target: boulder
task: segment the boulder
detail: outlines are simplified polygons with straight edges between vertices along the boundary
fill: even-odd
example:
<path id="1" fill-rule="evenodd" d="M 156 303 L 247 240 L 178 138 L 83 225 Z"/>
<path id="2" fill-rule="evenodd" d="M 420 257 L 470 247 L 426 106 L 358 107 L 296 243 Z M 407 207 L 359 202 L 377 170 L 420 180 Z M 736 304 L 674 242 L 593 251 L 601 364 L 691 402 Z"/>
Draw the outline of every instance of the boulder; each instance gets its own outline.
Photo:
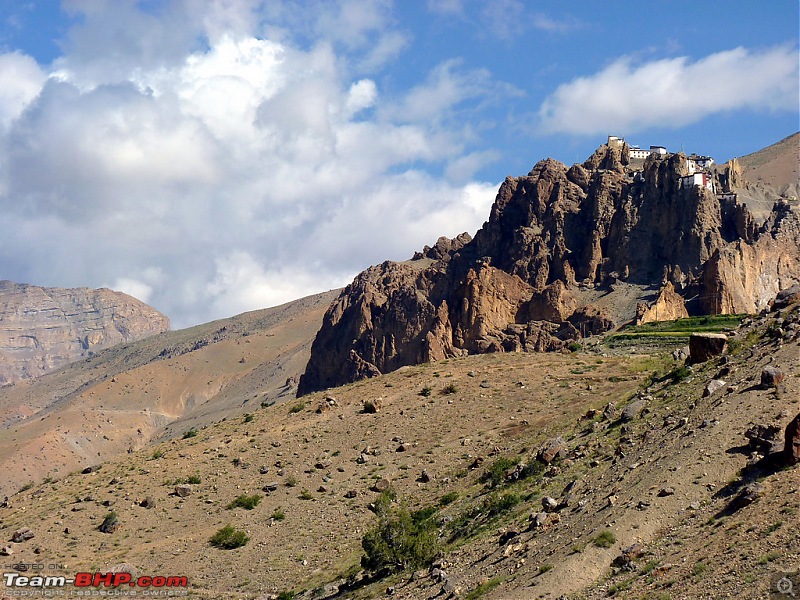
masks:
<path id="1" fill-rule="evenodd" d="M 391 485 L 390 480 L 382 478 L 375 482 L 372 489 L 377 492 L 383 492 L 389 489 Z"/>
<path id="2" fill-rule="evenodd" d="M 787 425 L 784 436 L 785 441 L 784 452 L 784 461 L 789 465 L 795 465 L 800 463 L 800 413 Z"/>
<path id="3" fill-rule="evenodd" d="M 545 512 L 553 512 L 557 510 L 559 506 L 559 502 L 555 499 L 551 497 L 547 496 L 542 499 L 542 506 Z"/>
<path id="4" fill-rule="evenodd" d="M 750 450 L 764 454 L 769 454 L 779 449 L 780 445 L 780 435 L 781 431 L 780 427 L 769 425 L 757 424 L 747 429 L 744 434 L 749 441 L 749 446 Z"/>
<path id="5" fill-rule="evenodd" d="M 363 401 L 363 412 L 367 414 L 372 414 L 376 413 L 380 410 L 382 402 L 382 398 L 379 398 L 372 399 L 367 399 Z"/>
<path id="6" fill-rule="evenodd" d="M 24 527 L 15 531 L 12 536 L 11 541 L 15 543 L 21 543 L 25 541 L 29 540 L 36 536 L 34 534 L 28 527 Z"/>
<path id="7" fill-rule="evenodd" d="M 692 363 L 700 363 L 708 360 L 723 353 L 727 343 L 727 336 L 723 334 L 707 333 L 691 333 L 689 343 L 689 358 Z"/>
<path id="8" fill-rule="evenodd" d="M 189 485 L 177 485 L 174 489 L 174 493 L 179 497 L 183 498 L 188 496 L 193 493 L 193 488 Z"/>
<path id="9" fill-rule="evenodd" d="M 722 388 L 726 385 L 725 381 L 718 379 L 712 379 L 706 386 L 703 392 L 703 397 L 707 397 L 712 395 L 718 390 Z"/>
<path id="10" fill-rule="evenodd" d="M 146 496 L 145 499 L 140 502 L 140 506 L 149 509 L 155 508 L 156 504 L 156 503 L 155 499 L 151 496 Z"/>
<path id="11" fill-rule="evenodd" d="M 780 368 L 770 365 L 768 365 L 762 369 L 761 376 L 761 387 L 765 389 L 777 387 L 784 379 L 784 373 Z"/>
<path id="12" fill-rule="evenodd" d="M 745 507 L 751 504 L 760 498 L 765 493 L 765 487 L 759 483 L 751 483 L 743 488 L 735 498 L 730 503 L 730 509 L 735 511 Z"/>
<path id="13" fill-rule="evenodd" d="M 626 422 L 638 419 L 647 404 L 645 400 L 642 399 L 636 400 L 628 404 L 623 411 L 621 415 L 621 421 Z"/>
<path id="14" fill-rule="evenodd" d="M 568 447 L 561 435 L 546 441 L 540 448 L 537 456 L 539 460 L 547 464 L 551 464 L 554 460 L 565 457 L 568 451 Z"/>
<path id="15" fill-rule="evenodd" d="M 779 292 L 772 304 L 773 310 L 778 310 L 786 307 L 796 302 L 800 302 L 800 285 L 794 285 Z"/>

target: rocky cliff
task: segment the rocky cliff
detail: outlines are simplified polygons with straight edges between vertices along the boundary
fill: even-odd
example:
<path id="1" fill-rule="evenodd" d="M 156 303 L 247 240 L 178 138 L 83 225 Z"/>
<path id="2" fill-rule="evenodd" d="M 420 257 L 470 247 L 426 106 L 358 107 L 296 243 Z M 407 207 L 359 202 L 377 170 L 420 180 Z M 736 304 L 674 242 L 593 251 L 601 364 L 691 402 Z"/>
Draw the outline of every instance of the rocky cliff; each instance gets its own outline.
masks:
<path id="1" fill-rule="evenodd" d="M 454 240 L 441 240 L 406 263 L 387 262 L 362 272 L 331 306 L 314 343 L 305 375 L 301 378 L 298 395 L 397 369 L 403 365 L 442 359 L 468 353 L 557 350 L 580 337 L 602 332 L 636 316 L 636 302 L 623 304 L 621 288 L 638 290 L 639 300 L 656 299 L 647 319 L 669 307 L 669 314 L 754 312 L 764 307 L 777 291 L 800 281 L 800 226 L 797 213 L 784 202 L 777 202 L 769 218 L 760 226 L 736 196 L 721 197 L 703 186 L 681 184 L 689 168 L 684 154 L 649 157 L 637 172 L 628 164 L 626 148 L 600 147 L 586 162 L 569 167 L 551 158 L 540 162 L 524 177 L 508 177 L 500 187 L 488 221 L 471 240 L 463 234 Z M 640 316 L 649 308 L 639 305 Z"/>
<path id="2" fill-rule="evenodd" d="M 96 290 L 85 288 L 73 289 L 45 288 L 0 280 L 0 384 L 7 384 L 22 379 L 32 378 L 115 344 L 142 339 L 169 330 L 169 319 L 151 307 L 128 295 L 107 289 Z"/>

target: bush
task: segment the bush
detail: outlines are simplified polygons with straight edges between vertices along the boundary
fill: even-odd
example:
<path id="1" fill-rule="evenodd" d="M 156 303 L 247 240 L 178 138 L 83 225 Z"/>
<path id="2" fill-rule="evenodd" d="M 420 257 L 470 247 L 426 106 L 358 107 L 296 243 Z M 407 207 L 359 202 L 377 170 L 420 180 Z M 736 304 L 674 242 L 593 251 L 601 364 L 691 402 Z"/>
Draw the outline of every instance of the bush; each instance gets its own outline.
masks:
<path id="1" fill-rule="evenodd" d="M 485 505 L 488 513 L 487 517 L 491 518 L 509 511 L 522 501 L 519 495 L 514 493 L 508 493 L 500 495 L 495 493 L 486 500 Z"/>
<path id="2" fill-rule="evenodd" d="M 197 474 L 195 474 L 189 476 L 186 481 L 189 484 L 200 484 L 202 481 L 201 477 Z"/>
<path id="3" fill-rule="evenodd" d="M 669 377 L 676 383 L 681 382 L 687 379 L 692 373 L 691 369 L 686 366 L 680 366 L 675 369 L 669 373 Z"/>
<path id="4" fill-rule="evenodd" d="M 121 525 L 119 521 L 118 516 L 116 512 L 112 510 L 105 517 L 102 523 L 98 528 L 101 532 L 108 533 L 112 533 L 118 529 Z"/>
<path id="5" fill-rule="evenodd" d="M 457 491 L 453 491 L 448 493 L 441 497 L 440 502 L 440 506 L 446 506 L 452 503 L 458 499 L 459 495 Z"/>
<path id="6" fill-rule="evenodd" d="M 257 494 L 249 496 L 243 494 L 238 497 L 230 503 L 228 504 L 227 509 L 233 509 L 239 507 L 248 510 L 252 510 L 259 504 L 261 500 L 261 496 Z"/>
<path id="7" fill-rule="evenodd" d="M 361 566 L 372 572 L 387 570 L 391 572 L 413 568 L 420 568 L 429 566 L 439 551 L 436 523 L 422 511 L 418 511 L 412 515 L 405 506 L 394 509 L 389 509 L 384 513 L 379 515 L 379 524 L 362 536 L 362 546 L 365 553 L 361 560 Z"/>
<path id="8" fill-rule="evenodd" d="M 580 350 L 581 350 L 582 347 L 580 343 L 574 341 L 570 343 L 569 343 L 567 347 L 567 348 L 570 352 L 574 353 Z"/>
<path id="9" fill-rule="evenodd" d="M 249 537 L 243 531 L 235 530 L 232 526 L 228 525 L 219 530 L 211 537 L 209 541 L 212 546 L 222 549 L 234 549 L 243 546 L 249 541 Z"/>
<path id="10" fill-rule="evenodd" d="M 481 482 L 487 483 L 487 486 L 491 488 L 496 487 L 505 482 L 505 472 L 516 466 L 520 461 L 518 457 L 512 458 L 502 457 L 495 460 L 486 470 L 481 477 Z"/>
<path id="11" fill-rule="evenodd" d="M 244 415 L 244 423 L 248 423 L 253 422 L 254 418 L 255 417 L 251 414 L 248 414 Z"/>
<path id="12" fill-rule="evenodd" d="M 194 437 L 198 435 L 198 431 L 194 428 L 192 428 L 183 433 L 183 439 L 188 439 Z"/>
<path id="13" fill-rule="evenodd" d="M 282 508 L 278 507 L 274 510 L 274 511 L 271 516 L 272 519 L 276 521 L 281 521 L 285 520 L 286 516 L 285 513 Z"/>
<path id="14" fill-rule="evenodd" d="M 443 388 L 441 393 L 444 395 L 449 395 L 457 393 L 458 391 L 457 387 L 452 383 L 449 384 Z"/>
<path id="15" fill-rule="evenodd" d="M 419 393 L 420 396 L 427 397 L 431 396 L 433 389 L 429 386 L 424 386 Z"/>
<path id="16" fill-rule="evenodd" d="M 303 401 L 292 406 L 289 411 L 290 414 L 296 414 L 303 411 L 305 408 L 305 404 Z"/>
<path id="17" fill-rule="evenodd" d="M 616 537 L 614 533 L 609 530 L 605 530 L 596 536 L 592 541 L 596 546 L 603 548 L 607 548 L 612 546 L 616 541 Z"/>

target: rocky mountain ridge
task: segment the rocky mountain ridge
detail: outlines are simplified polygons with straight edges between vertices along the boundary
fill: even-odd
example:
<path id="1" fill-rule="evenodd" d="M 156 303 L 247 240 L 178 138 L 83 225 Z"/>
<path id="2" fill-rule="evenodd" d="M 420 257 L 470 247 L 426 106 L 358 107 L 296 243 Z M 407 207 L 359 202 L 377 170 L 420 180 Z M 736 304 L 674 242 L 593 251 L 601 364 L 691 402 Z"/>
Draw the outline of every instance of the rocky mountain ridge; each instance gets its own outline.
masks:
<path id="1" fill-rule="evenodd" d="M 654 299 L 671 285 L 674 314 L 755 313 L 779 291 L 800 282 L 800 217 L 788 202 L 777 199 L 767 219 L 760 224 L 733 191 L 743 180 L 733 163 L 709 175 L 716 189 L 687 182 L 689 165 L 685 154 L 651 155 L 637 171 L 629 166 L 627 147 L 602 146 L 582 164 L 567 166 L 552 159 L 541 160 L 525 177 L 508 177 L 499 190 L 488 220 L 472 239 L 463 234 L 454 240 L 441 240 L 406 263 L 387 262 L 363 271 L 330 307 L 312 348 L 312 355 L 298 390 L 298 395 L 388 372 L 406 365 L 482 352 L 558 350 L 583 337 L 605 331 L 635 317 L 638 302 Z M 621 290 L 638 298 L 615 301 Z"/>
<path id="2" fill-rule="evenodd" d="M 126 294 L 108 289 L 77 288 L 73 289 L 48 288 L 0 280 L 0 385 L 35 377 L 116 344 L 135 341 L 169 330 L 169 319 L 148 305 Z"/>

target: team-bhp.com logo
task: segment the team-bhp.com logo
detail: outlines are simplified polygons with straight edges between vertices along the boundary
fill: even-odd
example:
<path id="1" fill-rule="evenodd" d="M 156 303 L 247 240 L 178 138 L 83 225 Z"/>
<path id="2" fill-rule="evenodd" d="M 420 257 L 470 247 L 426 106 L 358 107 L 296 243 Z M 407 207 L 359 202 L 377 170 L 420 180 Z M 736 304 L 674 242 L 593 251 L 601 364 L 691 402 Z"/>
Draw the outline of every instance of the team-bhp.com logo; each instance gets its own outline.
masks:
<path id="1" fill-rule="evenodd" d="M 131 574 L 123 572 L 113 573 L 96 573 L 80 572 L 73 577 L 46 575 L 23 576 L 18 573 L 3 573 L 4 582 L 7 588 L 61 588 L 70 585 L 79 588 L 119 587 L 124 586 L 143 588 L 184 588 L 188 586 L 188 579 L 184 576 L 142 576 L 134 579 Z"/>

